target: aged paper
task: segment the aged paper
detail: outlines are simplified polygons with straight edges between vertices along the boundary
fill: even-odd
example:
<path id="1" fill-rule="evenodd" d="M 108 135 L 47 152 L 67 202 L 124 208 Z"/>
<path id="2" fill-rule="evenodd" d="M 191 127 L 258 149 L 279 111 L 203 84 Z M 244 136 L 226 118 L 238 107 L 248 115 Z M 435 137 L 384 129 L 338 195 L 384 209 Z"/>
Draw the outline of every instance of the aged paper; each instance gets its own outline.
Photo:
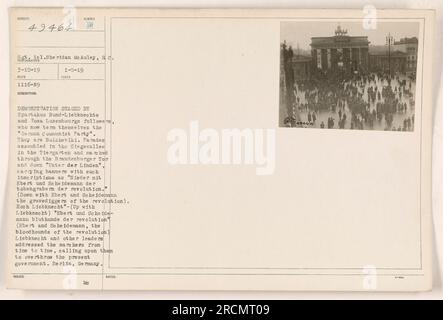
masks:
<path id="1" fill-rule="evenodd" d="M 434 11 L 425 10 L 208 10 L 102 9 L 72 8 L 10 8 L 11 55 L 11 135 L 8 197 L 10 230 L 8 282 L 11 288 L 35 289 L 260 290 L 342 290 L 416 291 L 431 290 L 431 141 L 432 115 L 431 84 Z"/>

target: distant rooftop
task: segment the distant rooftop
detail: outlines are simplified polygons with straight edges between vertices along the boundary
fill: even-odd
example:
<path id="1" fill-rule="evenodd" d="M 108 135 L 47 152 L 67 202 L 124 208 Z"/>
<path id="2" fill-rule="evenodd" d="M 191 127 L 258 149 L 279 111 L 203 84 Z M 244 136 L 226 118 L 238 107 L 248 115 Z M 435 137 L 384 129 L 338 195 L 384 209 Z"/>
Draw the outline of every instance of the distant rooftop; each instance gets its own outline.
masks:
<path id="1" fill-rule="evenodd" d="M 405 38 L 401 38 L 399 41 L 395 41 L 394 45 L 395 44 L 417 44 L 418 42 L 418 38 L 416 37 L 409 37 L 411 38 L 406 37 Z"/>
<path id="2" fill-rule="evenodd" d="M 388 49 L 386 45 L 370 45 L 369 48 L 369 53 L 372 54 L 384 53 L 387 52 Z"/>
<path id="3" fill-rule="evenodd" d="M 389 54 L 387 50 L 386 49 L 383 51 L 379 51 L 369 50 L 369 54 L 373 56 L 388 56 Z M 398 57 L 403 56 L 407 56 L 407 53 L 398 50 L 392 51 L 391 49 L 390 55 L 392 56 L 396 56 Z"/>
<path id="4" fill-rule="evenodd" d="M 298 55 L 294 55 L 292 59 L 292 62 L 306 62 L 311 60 L 312 58 L 310 57 L 312 56 L 302 55 L 296 54 Z"/>

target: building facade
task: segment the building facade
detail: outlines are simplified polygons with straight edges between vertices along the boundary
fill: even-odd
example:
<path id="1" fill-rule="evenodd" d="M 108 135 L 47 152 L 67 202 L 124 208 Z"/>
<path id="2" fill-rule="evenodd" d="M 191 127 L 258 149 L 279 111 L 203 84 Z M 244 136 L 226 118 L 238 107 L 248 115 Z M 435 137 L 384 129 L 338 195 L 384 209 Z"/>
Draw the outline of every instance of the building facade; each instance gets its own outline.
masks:
<path id="1" fill-rule="evenodd" d="M 371 71 L 376 72 L 382 72 L 388 74 L 395 75 L 393 74 L 400 73 L 405 74 L 407 70 L 407 54 L 401 51 L 395 50 L 397 51 L 385 52 L 387 51 L 381 52 L 372 53 L 369 55 L 370 61 Z"/>
<path id="2" fill-rule="evenodd" d="M 311 76 L 312 62 L 312 58 L 309 56 L 297 54 L 295 54 L 292 58 L 291 65 L 292 63 L 293 76 L 295 80 L 306 80 L 310 78 Z"/>
<path id="3" fill-rule="evenodd" d="M 315 68 L 326 72 L 330 70 L 332 71 L 341 69 L 349 72 L 360 71 L 367 71 L 369 67 L 369 42 L 367 36 L 349 36 L 347 31 L 338 26 L 335 31 L 335 35 L 330 37 L 315 37 L 311 38 L 311 51 L 312 61 Z"/>
<path id="4" fill-rule="evenodd" d="M 404 53 L 406 53 L 406 72 L 409 73 L 416 73 L 417 63 L 418 42 L 418 38 L 417 37 L 413 37 L 409 38 L 406 37 L 394 42 L 394 49 L 400 51 Z"/>

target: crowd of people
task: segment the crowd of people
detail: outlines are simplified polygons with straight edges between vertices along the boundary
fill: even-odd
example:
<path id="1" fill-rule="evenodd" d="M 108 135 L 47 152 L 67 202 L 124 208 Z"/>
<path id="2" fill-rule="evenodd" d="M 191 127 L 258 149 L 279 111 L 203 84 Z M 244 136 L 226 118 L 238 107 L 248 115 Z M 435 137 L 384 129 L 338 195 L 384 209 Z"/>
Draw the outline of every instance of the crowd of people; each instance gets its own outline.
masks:
<path id="1" fill-rule="evenodd" d="M 414 126 L 414 79 L 398 74 L 391 76 L 381 73 L 357 73 L 341 78 L 329 76 L 313 77 L 309 80 L 294 81 L 291 89 L 293 98 L 288 109 L 288 116 L 283 120 L 286 126 L 333 128 L 393 130 L 400 131 L 412 131 Z"/>

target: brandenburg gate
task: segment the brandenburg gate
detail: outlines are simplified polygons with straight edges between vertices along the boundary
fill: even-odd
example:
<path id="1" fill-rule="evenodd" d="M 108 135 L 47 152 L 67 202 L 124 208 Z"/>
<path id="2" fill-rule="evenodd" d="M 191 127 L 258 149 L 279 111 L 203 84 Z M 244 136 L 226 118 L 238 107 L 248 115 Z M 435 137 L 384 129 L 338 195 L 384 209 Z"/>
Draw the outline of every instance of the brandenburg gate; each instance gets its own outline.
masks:
<path id="1" fill-rule="evenodd" d="M 311 37 L 311 50 L 313 66 L 323 71 L 343 70 L 352 72 L 360 70 L 363 71 L 367 71 L 369 62 L 369 54 L 368 50 L 369 42 L 367 36 L 349 36 L 347 31 L 338 26 L 335 31 L 335 35 L 330 37 Z"/>

